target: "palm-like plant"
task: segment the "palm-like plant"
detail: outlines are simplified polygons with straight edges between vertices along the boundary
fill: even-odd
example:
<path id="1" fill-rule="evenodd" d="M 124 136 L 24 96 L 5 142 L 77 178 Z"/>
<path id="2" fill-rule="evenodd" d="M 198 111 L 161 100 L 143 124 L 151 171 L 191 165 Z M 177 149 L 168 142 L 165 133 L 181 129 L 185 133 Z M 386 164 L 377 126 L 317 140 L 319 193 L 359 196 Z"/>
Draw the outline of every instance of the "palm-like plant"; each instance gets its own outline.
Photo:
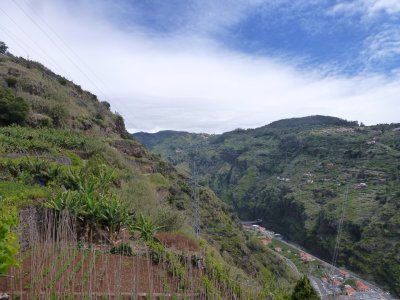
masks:
<path id="1" fill-rule="evenodd" d="M 83 213 L 82 203 L 81 199 L 76 191 L 69 191 L 58 194 L 54 199 L 53 199 L 49 201 L 44 205 L 54 210 L 59 213 L 63 212 L 64 211 L 69 211 L 71 214 L 79 216 Z"/>
<path id="2" fill-rule="evenodd" d="M 101 203 L 102 199 L 98 197 L 92 187 L 89 187 L 89 189 L 80 191 L 80 195 L 83 206 L 82 207 L 82 217 L 83 223 L 85 230 L 85 237 L 87 240 L 92 238 L 93 232 L 96 226 L 101 220 Z"/>
<path id="3" fill-rule="evenodd" d="M 110 200 L 101 202 L 101 222 L 107 231 L 108 232 L 109 240 L 114 243 L 117 239 L 120 231 L 123 226 L 129 223 L 129 215 L 126 209 L 116 197 L 112 196 Z"/>
<path id="4" fill-rule="evenodd" d="M 106 165 L 99 163 L 98 165 L 92 166 L 88 166 L 78 171 L 74 171 L 70 170 L 69 175 L 67 179 L 72 189 L 79 190 L 79 191 L 84 190 L 86 191 L 91 190 L 96 190 L 100 194 L 105 194 L 112 184 L 116 177 L 114 170 L 109 169 Z"/>
<path id="5" fill-rule="evenodd" d="M 102 164 L 93 166 L 89 166 L 77 172 L 71 171 L 68 177 L 68 185 L 72 190 L 61 193 L 52 200 L 47 203 L 47 207 L 51 208 L 58 212 L 67 210 L 79 218 L 82 222 L 84 230 L 83 236 L 87 241 L 92 240 L 93 232 L 100 226 L 104 227 L 108 232 L 109 240 L 113 243 L 117 238 L 122 227 L 129 224 L 129 215 L 127 211 L 116 197 L 110 190 L 110 186 L 115 178 L 114 172 Z"/>
<path id="6" fill-rule="evenodd" d="M 140 237 L 143 241 L 148 242 L 150 242 L 154 240 L 154 236 L 158 231 L 164 227 L 165 226 L 159 226 L 147 216 L 140 214 L 133 224 L 130 226 L 130 230 L 133 231 L 137 231 L 140 233 Z"/>

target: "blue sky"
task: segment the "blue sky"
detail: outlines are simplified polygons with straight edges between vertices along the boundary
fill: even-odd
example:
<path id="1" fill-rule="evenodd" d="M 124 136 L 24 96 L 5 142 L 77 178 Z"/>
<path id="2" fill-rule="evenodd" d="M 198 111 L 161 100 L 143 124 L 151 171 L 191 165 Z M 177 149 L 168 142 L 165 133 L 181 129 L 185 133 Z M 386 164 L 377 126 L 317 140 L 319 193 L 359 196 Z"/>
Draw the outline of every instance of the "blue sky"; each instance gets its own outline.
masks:
<path id="1" fill-rule="evenodd" d="M 240 127 L 244 128 L 261 126 L 277 119 L 315 114 L 333 115 L 370 124 L 386 122 L 400 122 L 398 110 L 400 87 L 400 0 L 145 0 L 4 0 L 0 12 L 0 38 L 6 41 L 13 53 L 38 60 L 95 93 L 112 104 L 112 108 L 123 115 L 130 131 L 154 131 L 166 129 L 213 132 L 220 132 Z"/>
<path id="2" fill-rule="evenodd" d="M 169 36 L 188 34 L 209 38 L 233 50 L 252 55 L 281 57 L 297 61 L 302 67 L 317 67 L 321 65 L 331 66 L 334 70 L 349 74 L 360 72 L 382 72 L 389 75 L 400 68 L 400 0 L 350 0 L 342 1 L 338 0 L 256 1 L 240 1 L 178 0 L 162 1 L 136 0 L 132 1 L 120 1 L 118 5 L 108 11 L 108 16 L 114 24 L 125 31 L 140 26 L 150 34 Z"/>

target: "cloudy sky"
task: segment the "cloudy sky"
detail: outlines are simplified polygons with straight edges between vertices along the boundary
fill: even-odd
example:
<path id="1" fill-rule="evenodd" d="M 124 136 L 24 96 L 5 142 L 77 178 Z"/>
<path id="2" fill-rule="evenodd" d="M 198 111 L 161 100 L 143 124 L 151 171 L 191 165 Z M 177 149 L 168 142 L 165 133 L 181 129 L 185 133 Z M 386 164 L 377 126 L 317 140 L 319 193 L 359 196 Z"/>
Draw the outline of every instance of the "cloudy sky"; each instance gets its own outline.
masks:
<path id="1" fill-rule="evenodd" d="M 8 44 L 12 53 L 39 61 L 111 103 L 113 109 L 125 117 L 127 127 L 131 132 L 169 129 L 216 133 L 239 128 L 258 127 L 279 119 L 317 114 L 330 115 L 371 124 L 400 121 L 400 0 L 153 0 L 0 0 L 0 39 Z"/>

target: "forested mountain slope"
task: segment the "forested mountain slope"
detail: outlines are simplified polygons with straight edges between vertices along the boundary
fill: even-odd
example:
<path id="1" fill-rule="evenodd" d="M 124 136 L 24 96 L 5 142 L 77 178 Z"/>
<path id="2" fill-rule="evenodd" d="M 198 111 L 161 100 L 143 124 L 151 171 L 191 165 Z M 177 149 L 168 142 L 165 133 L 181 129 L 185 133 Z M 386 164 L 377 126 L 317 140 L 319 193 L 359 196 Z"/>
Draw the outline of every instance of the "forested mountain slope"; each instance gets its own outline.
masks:
<path id="1" fill-rule="evenodd" d="M 334 117 L 313 116 L 304 118 L 281 120 L 257 129 L 237 130 L 219 135 L 193 134 L 179 134 L 162 139 L 158 138 L 159 142 L 151 148 L 154 153 L 158 153 L 185 172 L 190 172 L 189 163 L 195 162 L 203 183 L 211 187 L 219 197 L 234 207 L 242 220 L 261 218 L 265 226 L 306 247 L 314 253 L 328 260 L 332 258 L 339 220 L 343 209 L 344 213 L 343 233 L 339 253 L 339 263 L 400 294 L 400 124 L 384 124 L 373 126 L 359 126 L 357 122 L 348 122 Z M 146 146 L 148 139 L 134 135 Z"/>
<path id="2" fill-rule="evenodd" d="M 8 268 L 15 266 L 19 246 L 16 242 L 15 224 L 13 216 L 17 219 L 27 207 L 49 207 L 59 214 L 65 210 L 75 214 L 85 230 L 78 234 L 84 243 L 89 243 L 88 236 L 108 233 L 110 245 L 118 239 L 118 234 L 125 229 L 142 230 L 140 240 L 144 239 L 145 229 L 138 228 L 138 224 L 151 226 L 151 230 L 166 231 L 173 235 L 183 235 L 197 243 L 206 264 L 206 275 L 200 279 L 202 288 L 208 293 L 223 294 L 223 290 L 231 292 L 226 298 L 269 295 L 279 299 L 289 294 L 295 277 L 279 257 L 244 232 L 233 210 L 205 187 L 200 188 L 200 216 L 202 233 L 200 239 L 195 238 L 192 228 L 192 191 L 188 177 L 178 173 L 173 166 L 151 153 L 126 132 L 122 117 L 111 112 L 109 103 L 98 100 L 96 96 L 83 90 L 79 86 L 52 72 L 40 64 L 7 54 L 0 57 L 0 225 L 4 225 L 7 244 L 0 245 L 1 273 L 6 272 Z M 180 265 L 179 260 L 170 260 L 167 265 L 171 267 L 168 274 L 180 271 L 179 280 L 186 279 L 181 268 L 173 267 L 173 263 Z M 73 205 L 73 201 L 85 201 L 83 205 Z M 54 287 L 61 283 L 54 282 L 46 287 Z M 31 283 L 22 287 L 29 290 Z M 143 247 L 152 247 L 144 242 Z M 167 256 L 174 257 L 171 251 Z M 28 254 L 21 253 L 20 258 Z M 180 286 L 181 292 L 186 291 Z"/>

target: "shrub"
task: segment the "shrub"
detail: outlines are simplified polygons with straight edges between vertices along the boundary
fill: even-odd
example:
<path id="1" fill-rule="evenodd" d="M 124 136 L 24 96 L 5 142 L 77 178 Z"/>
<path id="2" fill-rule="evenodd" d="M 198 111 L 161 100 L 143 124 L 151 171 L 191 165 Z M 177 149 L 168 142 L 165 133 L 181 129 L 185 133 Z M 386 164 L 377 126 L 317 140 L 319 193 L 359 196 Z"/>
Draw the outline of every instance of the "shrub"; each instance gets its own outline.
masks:
<path id="1" fill-rule="evenodd" d="M 52 107 L 49 112 L 49 116 L 53 119 L 53 124 L 56 126 L 60 126 L 62 122 L 62 121 L 68 114 L 67 110 L 64 106 L 60 105 L 59 105 Z"/>
<path id="2" fill-rule="evenodd" d="M 59 77 L 58 80 L 59 83 L 64 86 L 67 84 L 67 80 L 63 77 Z"/>
<path id="3" fill-rule="evenodd" d="M 153 263 L 155 264 L 159 264 L 164 261 L 165 261 L 167 252 L 164 246 L 157 242 L 153 241 L 148 243 L 147 244 L 150 250 L 150 257 Z"/>
<path id="4" fill-rule="evenodd" d="M 103 104 L 104 107 L 108 110 L 110 110 L 111 105 L 110 104 L 110 103 L 106 101 L 102 101 L 101 104 Z"/>
<path id="5" fill-rule="evenodd" d="M 8 77 L 10 78 L 6 78 L 6 82 L 8 87 L 11 88 L 15 88 L 17 83 L 17 79 L 13 77 Z"/>
<path id="6" fill-rule="evenodd" d="M 117 254 L 127 256 L 134 256 L 133 250 L 131 246 L 130 245 L 125 243 L 122 243 L 112 248 L 110 251 L 111 254 Z"/>
<path id="7" fill-rule="evenodd" d="M 130 139 L 132 138 L 130 134 L 126 131 L 124 120 L 122 116 L 117 113 L 116 112 L 115 121 L 115 130 L 120 134 L 122 138 L 126 139 Z"/>
<path id="8" fill-rule="evenodd" d="M 154 219 L 156 224 L 165 231 L 177 231 L 181 229 L 184 225 L 185 221 L 185 216 L 181 213 L 174 210 L 168 206 L 165 206 L 160 208 L 154 213 L 153 217 Z"/>
<path id="9" fill-rule="evenodd" d="M 2 41 L 0 41 L 0 53 L 2 54 L 6 54 L 8 48 L 4 42 Z"/>
<path id="10" fill-rule="evenodd" d="M 316 300 L 320 299 L 320 298 L 317 293 L 312 286 L 307 276 L 305 276 L 299 280 L 296 285 L 293 293 L 291 297 L 292 300 L 302 300 L 307 299 L 312 300 Z"/>
<path id="11" fill-rule="evenodd" d="M 251 236 L 247 242 L 247 246 L 252 250 L 256 252 L 261 252 L 263 248 L 263 246 L 260 241 L 256 236 Z"/>
<path id="12" fill-rule="evenodd" d="M 29 106 L 27 102 L 22 98 L 16 97 L 9 91 L 5 89 L 0 89 L 0 126 L 3 126 L 13 124 L 22 124 L 26 119 L 29 113 Z"/>
<path id="13" fill-rule="evenodd" d="M 27 120 L 27 124 L 30 126 L 34 128 L 45 127 L 51 127 L 53 126 L 52 119 L 46 115 L 36 113 L 32 113 Z"/>

